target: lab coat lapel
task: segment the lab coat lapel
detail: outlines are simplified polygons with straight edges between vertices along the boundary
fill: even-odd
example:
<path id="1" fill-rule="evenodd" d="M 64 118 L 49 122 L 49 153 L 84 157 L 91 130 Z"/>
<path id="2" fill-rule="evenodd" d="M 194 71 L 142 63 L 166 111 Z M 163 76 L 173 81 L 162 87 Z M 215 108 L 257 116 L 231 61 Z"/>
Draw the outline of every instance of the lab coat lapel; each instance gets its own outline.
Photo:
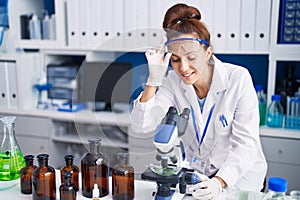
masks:
<path id="1" fill-rule="evenodd" d="M 202 116 L 203 116 L 204 122 L 205 123 L 206 123 L 210 111 L 213 106 L 214 105 L 215 105 L 207 131 L 202 146 L 203 149 L 210 150 L 218 140 L 219 135 L 218 133 L 214 134 L 213 135 L 214 125 L 214 121 L 215 117 L 218 112 L 218 110 L 224 105 L 221 105 L 221 100 L 227 88 L 228 82 L 228 72 L 224 65 L 223 65 L 221 61 L 214 57 L 215 62 L 215 66 L 214 71 L 212 83 L 205 103 Z"/>

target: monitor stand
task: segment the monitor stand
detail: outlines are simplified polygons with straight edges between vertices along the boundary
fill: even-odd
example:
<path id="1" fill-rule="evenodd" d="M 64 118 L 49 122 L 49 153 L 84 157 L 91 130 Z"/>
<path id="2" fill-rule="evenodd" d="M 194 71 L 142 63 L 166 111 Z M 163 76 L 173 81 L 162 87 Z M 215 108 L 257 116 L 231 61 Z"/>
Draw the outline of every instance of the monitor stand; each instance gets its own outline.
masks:
<path id="1" fill-rule="evenodd" d="M 96 112 L 107 112 L 122 113 L 123 111 L 119 109 L 113 108 L 113 105 L 110 103 L 99 102 L 95 102 L 93 107 L 93 111 Z"/>

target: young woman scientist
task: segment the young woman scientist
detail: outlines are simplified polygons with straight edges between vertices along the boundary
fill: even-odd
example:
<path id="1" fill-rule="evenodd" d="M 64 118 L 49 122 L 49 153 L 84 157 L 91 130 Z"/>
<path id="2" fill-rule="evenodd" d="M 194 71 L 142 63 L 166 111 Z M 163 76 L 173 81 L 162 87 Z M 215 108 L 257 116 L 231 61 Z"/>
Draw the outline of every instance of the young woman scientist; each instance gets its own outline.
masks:
<path id="1" fill-rule="evenodd" d="M 135 101 L 132 113 L 132 125 L 135 130 L 146 132 L 154 130 L 164 116 L 170 106 L 175 106 L 180 114 L 184 108 L 191 108 L 189 124 L 183 138 L 185 145 L 187 157 L 191 167 L 203 174 L 200 178 L 202 182 L 193 186 L 193 196 L 198 199 L 216 199 L 224 187 L 236 186 L 243 190 L 261 191 L 267 168 L 266 160 L 262 151 L 259 135 L 259 120 L 258 101 L 251 77 L 247 70 L 243 67 L 221 62 L 212 54 L 213 50 L 210 44 L 210 34 L 201 20 L 201 15 L 198 9 L 184 4 L 177 4 L 168 9 L 164 17 L 163 26 L 168 40 L 165 44 L 168 53 L 164 56 L 163 49 L 152 49 L 146 52 L 149 70 L 149 75 L 145 89 Z M 173 69 L 164 77 L 170 60 Z"/>

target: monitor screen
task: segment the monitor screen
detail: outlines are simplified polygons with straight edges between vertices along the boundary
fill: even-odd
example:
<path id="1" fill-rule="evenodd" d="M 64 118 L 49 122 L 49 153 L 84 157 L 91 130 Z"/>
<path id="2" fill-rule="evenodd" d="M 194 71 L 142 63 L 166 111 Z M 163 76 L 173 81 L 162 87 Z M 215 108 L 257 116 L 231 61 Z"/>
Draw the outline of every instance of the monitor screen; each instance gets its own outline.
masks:
<path id="1" fill-rule="evenodd" d="M 90 102 L 94 103 L 95 107 L 95 111 L 104 110 L 112 110 L 113 104 L 118 103 L 125 103 L 129 104 L 131 95 L 132 73 L 132 63 L 116 62 L 86 62 L 84 61 L 80 68 L 80 86 L 80 96 L 81 102 Z M 103 103 L 105 104 L 103 107 Z"/>

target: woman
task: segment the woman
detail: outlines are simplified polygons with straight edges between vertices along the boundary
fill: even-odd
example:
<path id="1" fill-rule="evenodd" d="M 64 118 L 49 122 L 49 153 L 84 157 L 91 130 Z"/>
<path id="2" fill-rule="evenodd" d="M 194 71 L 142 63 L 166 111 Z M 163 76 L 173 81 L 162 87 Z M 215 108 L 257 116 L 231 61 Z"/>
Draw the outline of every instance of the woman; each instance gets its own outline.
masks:
<path id="1" fill-rule="evenodd" d="M 245 68 L 231 64 L 222 62 L 213 55 L 213 50 L 210 44 L 210 35 L 205 25 L 200 21 L 201 15 L 198 9 L 184 4 L 177 4 L 168 9 L 165 15 L 163 25 L 168 41 L 164 44 L 168 52 L 165 57 L 162 49 L 152 49 L 146 52 L 149 69 L 149 75 L 145 89 L 135 101 L 132 113 L 133 129 L 139 131 L 148 132 L 154 130 L 164 116 L 170 106 L 175 106 L 180 114 L 184 108 L 191 108 L 190 120 L 183 139 L 185 143 L 187 157 L 191 167 L 203 174 L 199 176 L 202 182 L 192 187 L 194 197 L 200 199 L 216 199 L 222 190 L 222 188 L 236 186 L 240 189 L 245 190 L 260 191 L 263 187 L 263 182 L 266 174 L 267 166 L 260 142 L 259 133 L 259 116 L 257 96 L 249 73 Z M 170 59 L 173 70 L 168 73 L 167 77 L 163 77 L 167 69 Z"/>

